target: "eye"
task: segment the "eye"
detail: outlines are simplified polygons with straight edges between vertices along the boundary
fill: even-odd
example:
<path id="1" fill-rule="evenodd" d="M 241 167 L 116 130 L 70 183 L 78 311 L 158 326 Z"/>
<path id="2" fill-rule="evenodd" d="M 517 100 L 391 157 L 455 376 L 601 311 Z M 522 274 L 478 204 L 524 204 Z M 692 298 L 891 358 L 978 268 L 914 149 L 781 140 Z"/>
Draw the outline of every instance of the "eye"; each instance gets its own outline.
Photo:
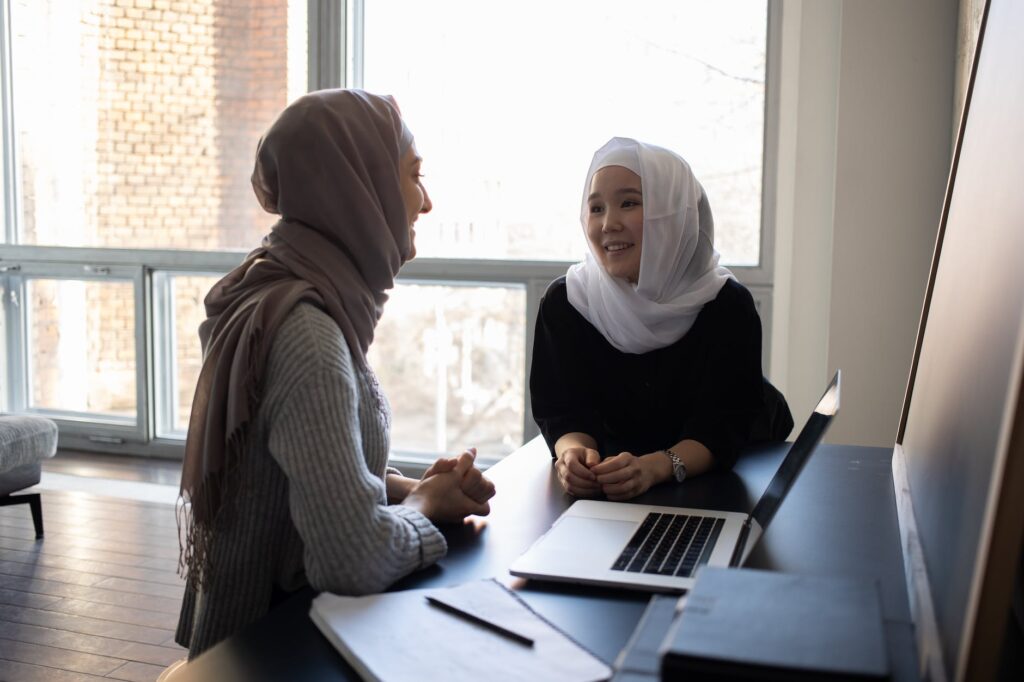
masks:
<path id="1" fill-rule="evenodd" d="M 622 202 L 622 208 L 629 208 L 641 205 L 640 201 L 632 199 L 627 199 Z"/>
<path id="2" fill-rule="evenodd" d="M 589 210 L 591 214 L 601 213 L 603 209 L 603 207 L 599 205 L 595 204 L 591 205 Z"/>

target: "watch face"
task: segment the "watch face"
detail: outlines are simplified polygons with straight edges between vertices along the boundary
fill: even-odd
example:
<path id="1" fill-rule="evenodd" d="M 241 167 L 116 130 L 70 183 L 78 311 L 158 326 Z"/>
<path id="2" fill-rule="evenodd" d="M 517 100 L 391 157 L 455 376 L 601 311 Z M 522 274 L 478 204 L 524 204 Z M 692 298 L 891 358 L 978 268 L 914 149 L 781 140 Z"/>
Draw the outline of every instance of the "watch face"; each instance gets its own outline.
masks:
<path id="1" fill-rule="evenodd" d="M 677 456 L 672 453 L 670 457 L 672 463 L 673 475 L 677 482 L 682 482 L 686 476 L 686 470 L 685 466 Z"/>

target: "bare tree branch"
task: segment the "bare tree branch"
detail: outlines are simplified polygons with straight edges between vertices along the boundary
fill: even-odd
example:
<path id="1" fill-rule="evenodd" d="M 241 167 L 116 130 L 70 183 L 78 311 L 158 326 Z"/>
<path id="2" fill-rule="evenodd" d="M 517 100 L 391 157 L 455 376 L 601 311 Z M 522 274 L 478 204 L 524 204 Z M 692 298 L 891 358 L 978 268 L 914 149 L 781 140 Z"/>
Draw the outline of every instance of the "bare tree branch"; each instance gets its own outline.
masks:
<path id="1" fill-rule="evenodd" d="M 707 69 L 727 78 L 741 82 L 764 86 L 764 80 L 733 74 L 713 65 L 706 61 L 688 53 L 673 49 L 661 44 L 656 43 L 640 36 L 637 36 L 638 39 L 650 46 L 668 53 L 673 54 L 700 64 Z"/>

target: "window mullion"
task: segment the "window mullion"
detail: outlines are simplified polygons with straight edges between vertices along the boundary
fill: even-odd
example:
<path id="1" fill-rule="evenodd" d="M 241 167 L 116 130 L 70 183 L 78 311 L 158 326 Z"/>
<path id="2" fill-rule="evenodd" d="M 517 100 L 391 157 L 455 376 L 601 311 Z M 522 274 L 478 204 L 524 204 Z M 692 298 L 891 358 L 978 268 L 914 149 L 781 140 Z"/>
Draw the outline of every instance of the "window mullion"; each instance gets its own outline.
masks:
<path id="1" fill-rule="evenodd" d="M 0 152 L 0 171 L 2 175 L 2 216 L 4 223 L 4 243 L 13 244 L 17 242 L 17 180 L 14 156 L 15 137 L 13 133 L 13 105 L 11 83 L 11 49 L 9 0 L 0 0 L 0 127 Z"/>
<path id="2" fill-rule="evenodd" d="M 539 311 L 540 301 L 549 286 L 551 279 L 533 278 L 529 280 L 527 289 L 525 342 L 526 346 L 525 361 L 524 400 L 524 417 L 523 438 L 524 444 L 540 433 L 539 429 L 533 417 L 530 387 L 530 379 L 532 364 L 532 355 L 536 322 Z"/>
<path id="3" fill-rule="evenodd" d="M 761 219 L 758 276 L 758 283 L 772 284 L 774 279 L 775 245 L 775 224 L 778 190 L 777 170 L 778 166 L 779 111 L 780 92 L 782 4 L 780 0 L 769 0 L 766 34 L 764 108 L 763 125 Z"/>
<path id="4" fill-rule="evenodd" d="M 151 437 L 159 437 L 160 433 L 167 430 L 174 421 L 173 411 L 175 382 L 172 363 L 169 359 L 173 356 L 174 340 L 174 328 L 171 309 L 172 285 L 170 278 L 159 272 L 151 272 L 150 277 L 151 313 L 149 327 L 152 338 L 152 391 L 154 406 L 154 429 Z"/>
<path id="5" fill-rule="evenodd" d="M 344 67 L 346 51 L 346 23 L 347 5 L 356 0 L 308 0 L 308 86 L 310 91 L 331 88 L 346 86 L 346 71 Z"/>
<path id="6" fill-rule="evenodd" d="M 27 307 L 24 303 L 25 289 L 23 278 L 14 276 L 4 276 L 2 292 L 3 298 L 3 311 L 5 318 L 5 377 L 7 386 L 6 403 L 6 410 L 13 412 L 23 411 L 27 404 L 27 345 L 25 341 L 25 335 L 28 328 Z"/>
<path id="7" fill-rule="evenodd" d="M 153 309 L 152 298 L 153 292 L 151 272 L 143 266 L 138 266 L 134 280 L 135 300 L 136 392 L 136 419 L 143 442 L 150 442 L 155 432 L 154 355 L 153 351 L 152 318 Z"/>

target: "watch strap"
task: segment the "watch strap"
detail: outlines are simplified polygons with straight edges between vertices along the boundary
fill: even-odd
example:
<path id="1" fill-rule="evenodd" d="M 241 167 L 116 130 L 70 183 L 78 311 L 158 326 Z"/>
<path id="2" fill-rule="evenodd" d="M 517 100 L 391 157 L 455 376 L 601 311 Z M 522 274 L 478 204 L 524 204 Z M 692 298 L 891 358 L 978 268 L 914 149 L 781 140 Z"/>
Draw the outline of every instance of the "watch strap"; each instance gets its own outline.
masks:
<path id="1" fill-rule="evenodd" d="M 685 464 L 679 456 L 675 452 L 668 448 L 661 450 L 667 455 L 671 462 L 673 471 L 673 475 L 676 481 L 680 483 L 684 481 L 687 475 L 687 469 Z"/>

